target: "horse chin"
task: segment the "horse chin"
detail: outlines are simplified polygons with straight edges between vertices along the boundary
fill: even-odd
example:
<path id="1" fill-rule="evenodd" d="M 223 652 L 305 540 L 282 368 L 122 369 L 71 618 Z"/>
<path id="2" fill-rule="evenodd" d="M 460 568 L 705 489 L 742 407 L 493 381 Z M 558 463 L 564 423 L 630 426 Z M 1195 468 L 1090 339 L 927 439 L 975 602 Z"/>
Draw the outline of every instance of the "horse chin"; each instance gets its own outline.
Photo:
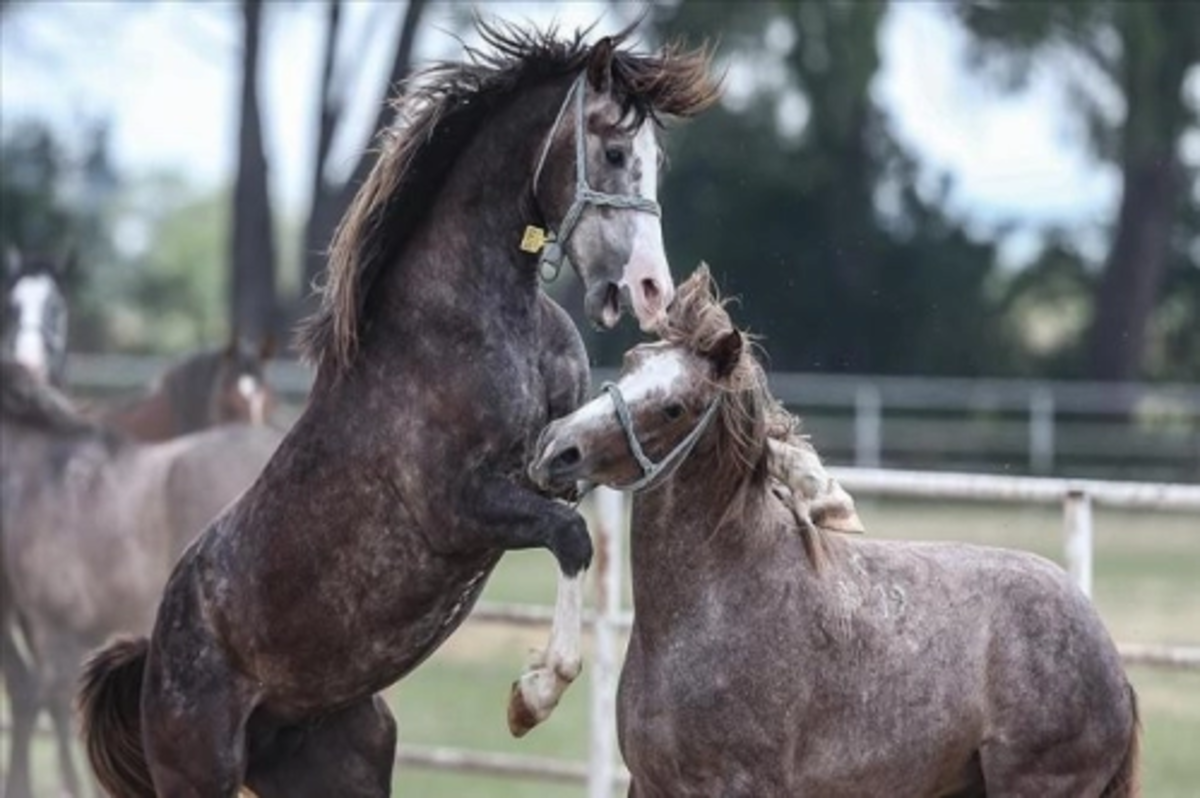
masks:
<path id="1" fill-rule="evenodd" d="M 616 327 L 620 320 L 623 312 L 621 290 L 616 283 L 610 281 L 592 287 L 588 291 L 585 301 L 585 313 L 594 326 L 602 330 L 610 330 Z"/>

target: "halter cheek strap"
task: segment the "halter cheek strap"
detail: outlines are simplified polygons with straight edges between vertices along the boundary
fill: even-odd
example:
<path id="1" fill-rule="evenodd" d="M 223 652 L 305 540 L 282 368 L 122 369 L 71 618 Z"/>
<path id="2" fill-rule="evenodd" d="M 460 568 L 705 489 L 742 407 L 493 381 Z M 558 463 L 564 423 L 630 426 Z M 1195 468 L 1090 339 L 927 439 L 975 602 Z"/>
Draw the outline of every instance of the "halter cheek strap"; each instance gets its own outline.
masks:
<path id="1" fill-rule="evenodd" d="M 544 143 L 533 177 L 533 193 L 536 200 L 540 177 L 556 133 L 573 98 L 575 102 L 575 155 L 576 177 L 574 198 L 557 231 L 548 231 L 533 225 L 526 226 L 520 245 L 521 250 L 532 254 L 541 253 L 539 260 L 539 272 L 544 281 L 550 282 L 556 279 L 567 259 L 564 247 L 587 205 L 635 210 L 661 216 L 661 207 L 658 202 L 638 195 L 611 194 L 593 190 L 588 183 L 586 169 L 586 146 L 585 113 L 586 73 L 581 73 L 570 87 Z"/>
<path id="2" fill-rule="evenodd" d="M 642 476 L 633 482 L 622 486 L 612 486 L 616 490 L 636 492 L 656 486 L 673 473 L 692 450 L 714 418 L 720 402 L 714 397 L 697 424 L 688 435 L 657 464 L 644 453 L 635 431 L 631 414 L 618 385 L 606 381 L 601 389 L 612 397 L 618 421 L 625 435 L 631 452 L 641 468 Z"/>

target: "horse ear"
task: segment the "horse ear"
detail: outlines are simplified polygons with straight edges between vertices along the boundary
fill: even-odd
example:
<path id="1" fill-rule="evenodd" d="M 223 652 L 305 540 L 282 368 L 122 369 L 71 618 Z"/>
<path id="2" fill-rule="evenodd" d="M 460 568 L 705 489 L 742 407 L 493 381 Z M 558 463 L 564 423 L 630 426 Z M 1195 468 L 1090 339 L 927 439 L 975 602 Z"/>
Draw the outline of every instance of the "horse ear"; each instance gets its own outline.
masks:
<path id="1" fill-rule="evenodd" d="M 277 348 L 276 338 L 274 333 L 267 333 L 262 339 L 260 343 L 259 360 L 263 362 L 267 362 L 275 357 Z"/>
<path id="2" fill-rule="evenodd" d="M 612 84 L 612 63 L 615 51 L 615 46 L 611 37 L 604 37 L 598 41 L 592 50 L 588 60 L 587 71 L 589 84 L 598 93 L 606 94 L 610 92 Z"/>
<path id="3" fill-rule="evenodd" d="M 707 354 L 714 366 L 717 378 L 724 379 L 730 376 L 741 358 L 744 346 L 743 334 L 738 329 L 731 329 L 730 331 L 722 335 L 713 345 Z"/>

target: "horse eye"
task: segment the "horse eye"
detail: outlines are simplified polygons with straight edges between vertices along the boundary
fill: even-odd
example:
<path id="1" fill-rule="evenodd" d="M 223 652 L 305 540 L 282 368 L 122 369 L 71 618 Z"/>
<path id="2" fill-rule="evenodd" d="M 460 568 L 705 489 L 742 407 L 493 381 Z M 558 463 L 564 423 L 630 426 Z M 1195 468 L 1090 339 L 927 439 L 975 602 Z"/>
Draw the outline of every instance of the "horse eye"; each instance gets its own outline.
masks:
<path id="1" fill-rule="evenodd" d="M 605 156 L 607 163 L 614 167 L 620 168 L 624 167 L 626 160 L 626 154 L 624 150 L 618 147 L 607 147 L 605 150 Z"/>
<path id="2" fill-rule="evenodd" d="M 663 411 L 668 420 L 678 420 L 684 413 L 684 408 L 682 404 L 674 403 L 665 407 Z"/>

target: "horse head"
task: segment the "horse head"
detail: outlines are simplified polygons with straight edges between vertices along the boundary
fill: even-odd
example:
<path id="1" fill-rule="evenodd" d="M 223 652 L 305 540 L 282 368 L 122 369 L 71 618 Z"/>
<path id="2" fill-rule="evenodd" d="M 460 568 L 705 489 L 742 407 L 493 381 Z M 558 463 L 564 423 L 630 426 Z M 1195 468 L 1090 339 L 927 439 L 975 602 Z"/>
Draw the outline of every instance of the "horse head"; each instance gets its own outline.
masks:
<path id="1" fill-rule="evenodd" d="M 267 335 L 257 347 L 247 344 L 235 333 L 221 353 L 219 364 L 212 388 L 209 416 L 213 423 L 246 423 L 261 425 L 266 424 L 276 403 L 276 397 L 266 377 L 266 365 L 274 355 L 275 345 L 273 336 Z"/>
<path id="2" fill-rule="evenodd" d="M 521 248 L 539 252 L 543 277 L 553 278 L 568 259 L 585 285 L 585 313 L 594 324 L 606 330 L 617 325 L 624 305 L 631 307 L 643 330 L 652 331 L 662 324 L 675 290 L 665 252 L 657 194 L 661 153 L 657 137 L 658 112 L 691 116 L 715 100 L 715 88 L 701 77 L 704 54 L 660 59 L 633 59 L 617 49 L 625 33 L 601 39 L 588 53 L 580 73 L 570 83 L 533 171 L 532 192 L 552 230 L 529 226 Z"/>
<path id="3" fill-rule="evenodd" d="M 743 391 L 742 383 L 758 371 L 742 332 L 734 327 L 724 309 L 712 294 L 707 269 L 702 269 L 681 287 L 681 298 L 695 296 L 706 312 L 704 319 L 688 319 L 684 323 L 705 325 L 680 335 L 637 346 L 626 353 L 618 381 L 605 384 L 600 394 L 575 412 L 548 425 L 540 437 L 529 476 L 543 488 L 561 489 L 583 479 L 619 489 L 641 491 L 667 480 L 721 415 L 726 397 Z M 677 329 L 691 299 L 673 306 L 665 330 Z"/>
<path id="4" fill-rule="evenodd" d="M 25 255 L 10 248 L 5 257 L 4 353 L 27 368 L 42 380 L 57 385 L 62 383 L 67 353 L 68 309 L 64 287 L 75 265 L 75 254 L 60 258 L 43 255 Z"/>

